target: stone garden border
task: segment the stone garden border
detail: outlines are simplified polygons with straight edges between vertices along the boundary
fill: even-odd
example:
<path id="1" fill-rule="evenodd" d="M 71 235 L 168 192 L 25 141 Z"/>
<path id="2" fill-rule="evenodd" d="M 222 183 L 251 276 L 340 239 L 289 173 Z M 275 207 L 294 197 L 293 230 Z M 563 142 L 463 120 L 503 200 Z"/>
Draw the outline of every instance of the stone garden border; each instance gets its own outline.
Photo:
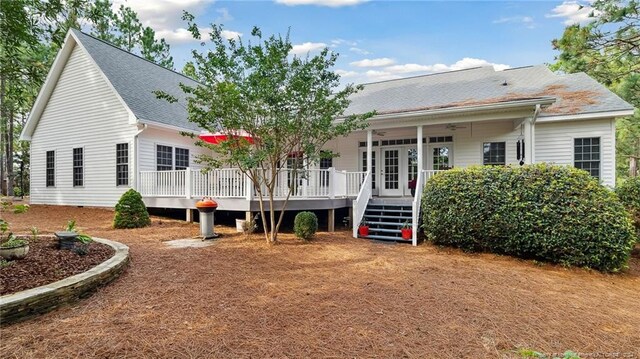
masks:
<path id="1" fill-rule="evenodd" d="M 84 272 L 46 285 L 6 295 L 0 297 L 0 326 L 23 320 L 29 317 L 47 312 L 61 306 L 89 296 L 98 288 L 117 278 L 125 269 L 129 261 L 129 247 L 123 244 L 105 239 L 93 238 L 96 242 L 110 246 L 116 251 L 111 258 Z"/>

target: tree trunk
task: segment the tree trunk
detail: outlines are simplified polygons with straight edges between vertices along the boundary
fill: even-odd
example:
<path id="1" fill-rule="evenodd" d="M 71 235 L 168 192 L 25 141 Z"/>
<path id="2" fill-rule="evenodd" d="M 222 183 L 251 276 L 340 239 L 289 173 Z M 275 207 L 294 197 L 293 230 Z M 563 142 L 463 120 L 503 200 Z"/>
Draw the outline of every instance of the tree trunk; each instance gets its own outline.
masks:
<path id="1" fill-rule="evenodd" d="M 6 194 L 4 190 L 6 184 L 5 179 L 6 174 L 5 171 L 6 167 L 4 157 L 5 150 L 4 146 L 5 142 L 5 131 L 7 123 L 5 96 L 5 81 L 4 77 L 0 74 L 0 195 Z"/>
<path id="2" fill-rule="evenodd" d="M 14 156 L 14 114 L 13 109 L 10 109 L 9 113 L 7 130 L 6 137 L 7 144 L 6 145 L 7 150 L 6 153 L 6 158 L 7 168 L 6 172 L 7 178 L 7 196 L 14 196 L 14 172 L 13 168 Z"/>
<path id="3" fill-rule="evenodd" d="M 630 156 L 629 159 L 629 176 L 632 177 L 632 178 L 637 176 L 638 172 L 638 158 L 637 158 L 634 156 Z"/>

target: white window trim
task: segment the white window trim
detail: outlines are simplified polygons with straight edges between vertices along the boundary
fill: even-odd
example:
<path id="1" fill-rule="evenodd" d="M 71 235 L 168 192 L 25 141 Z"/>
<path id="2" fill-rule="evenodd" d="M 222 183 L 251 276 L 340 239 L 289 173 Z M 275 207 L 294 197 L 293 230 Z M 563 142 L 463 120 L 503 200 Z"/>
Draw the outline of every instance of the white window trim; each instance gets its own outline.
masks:
<path id="1" fill-rule="evenodd" d="M 131 146 L 129 142 L 119 142 L 121 143 L 116 143 L 115 148 L 115 177 L 116 187 L 123 188 L 130 188 L 131 186 L 131 150 Z M 127 145 L 127 181 L 128 185 L 118 185 L 118 146 L 123 144 Z"/>
<path id="2" fill-rule="evenodd" d="M 55 149 L 53 150 L 45 150 L 45 188 L 56 188 L 58 182 L 57 177 L 57 173 L 56 169 L 57 167 L 57 150 Z M 54 161 L 53 162 L 53 179 L 54 183 L 53 186 L 48 186 L 47 181 L 47 153 L 49 152 L 53 152 Z"/>
<path id="3" fill-rule="evenodd" d="M 85 175 L 86 171 L 85 164 L 85 156 L 86 152 L 84 146 L 80 146 L 82 147 L 73 147 L 71 152 L 72 158 L 72 167 L 71 165 L 72 171 L 71 170 L 72 176 L 72 187 L 75 188 L 84 188 L 85 186 Z M 75 160 L 74 155 L 74 150 L 77 149 L 82 149 L 82 185 L 75 185 L 75 175 L 74 171 L 76 167 L 74 161 Z"/>
<path id="4" fill-rule="evenodd" d="M 176 148 L 187 150 L 189 153 L 188 162 L 189 160 L 189 166 L 186 168 L 190 168 L 192 164 L 191 158 L 192 154 L 192 148 L 185 146 L 159 142 L 154 142 L 154 163 L 155 171 L 157 171 L 158 166 L 157 159 L 158 161 L 157 154 L 158 156 L 157 146 L 159 145 L 169 147 L 171 148 L 172 156 L 172 160 L 171 171 L 176 170 Z"/>
<path id="5" fill-rule="evenodd" d="M 599 177 L 596 177 L 601 184 L 603 181 L 602 159 L 603 151 L 603 143 L 602 136 L 571 136 L 571 164 L 573 168 L 577 168 L 575 165 L 575 139 L 583 139 L 590 138 L 588 139 L 598 138 L 600 145 L 599 165 L 598 170 L 599 168 Z M 615 153 L 613 157 L 615 158 Z M 615 166 L 614 171 L 615 173 Z"/>

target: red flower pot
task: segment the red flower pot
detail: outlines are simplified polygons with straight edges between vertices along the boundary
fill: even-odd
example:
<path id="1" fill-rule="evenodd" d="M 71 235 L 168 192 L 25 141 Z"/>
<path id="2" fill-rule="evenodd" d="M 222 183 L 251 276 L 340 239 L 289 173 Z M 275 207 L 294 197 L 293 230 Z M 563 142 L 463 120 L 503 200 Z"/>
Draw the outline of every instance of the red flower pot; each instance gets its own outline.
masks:
<path id="1" fill-rule="evenodd" d="M 369 226 L 361 226 L 358 228 L 359 236 L 363 237 L 367 237 L 369 234 Z"/>
<path id="2" fill-rule="evenodd" d="M 401 231 L 402 239 L 407 240 L 411 240 L 412 238 L 412 229 L 410 228 L 406 228 L 408 229 L 401 229 Z"/>

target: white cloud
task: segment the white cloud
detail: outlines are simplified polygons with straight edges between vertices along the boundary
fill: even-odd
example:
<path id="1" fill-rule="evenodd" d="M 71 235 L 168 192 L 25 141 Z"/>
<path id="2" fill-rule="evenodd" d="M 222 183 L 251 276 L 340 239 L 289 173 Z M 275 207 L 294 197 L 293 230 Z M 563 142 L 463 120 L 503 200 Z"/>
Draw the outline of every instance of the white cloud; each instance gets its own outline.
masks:
<path id="1" fill-rule="evenodd" d="M 355 71 L 351 71 L 340 69 L 334 71 L 343 78 L 355 77 L 359 74 Z"/>
<path id="2" fill-rule="evenodd" d="M 320 50 L 328 46 L 327 45 L 326 43 L 307 42 L 303 42 L 305 43 L 293 45 L 292 49 L 289 54 L 298 55 L 303 55 L 308 53 L 314 51 Z"/>
<path id="3" fill-rule="evenodd" d="M 335 39 L 331 40 L 331 46 L 333 47 L 342 46 L 340 45 L 356 46 L 358 42 L 343 39 L 337 38 L 339 39 Z"/>
<path id="4" fill-rule="evenodd" d="M 410 64 L 404 64 L 402 65 L 396 65 L 387 67 L 383 70 L 390 72 L 398 74 L 412 73 L 419 72 L 432 72 L 437 71 L 433 67 L 428 65 Z"/>
<path id="5" fill-rule="evenodd" d="M 483 59 L 471 58 L 464 58 L 449 65 L 440 63 L 427 65 L 415 64 L 416 63 L 401 64 L 386 66 L 382 66 L 378 69 L 373 69 L 363 72 L 341 70 L 335 71 L 343 77 L 349 77 L 351 81 L 359 83 L 381 81 L 401 78 L 408 76 L 433 73 L 452 71 L 484 66 L 492 66 L 497 71 L 508 69 L 510 65 L 493 63 Z"/>
<path id="6" fill-rule="evenodd" d="M 566 25 L 580 24 L 584 24 L 595 20 L 595 18 L 590 16 L 594 10 L 589 4 L 573 0 L 569 1 L 565 1 L 551 10 L 552 13 L 544 15 L 548 18 L 561 18 L 565 19 L 563 23 Z M 596 11 L 593 16 L 598 16 L 598 12 Z"/>
<path id="7" fill-rule="evenodd" d="M 536 25 L 533 18 L 529 16 L 514 16 L 512 17 L 502 17 L 498 19 L 493 21 L 492 23 L 497 24 L 503 24 L 510 23 L 521 24 L 530 29 L 534 29 Z"/>
<path id="8" fill-rule="evenodd" d="M 239 32 L 235 31 L 227 30 L 222 30 L 221 32 L 221 36 L 224 38 L 228 40 L 231 39 L 239 39 L 243 34 Z"/>
<path id="9" fill-rule="evenodd" d="M 351 6 L 360 4 L 369 1 L 367 0 L 275 0 L 276 3 L 285 5 L 289 6 L 306 5 L 311 5 L 332 7 L 337 8 L 335 7 Z"/>
<path id="10" fill-rule="evenodd" d="M 446 66 L 446 69 L 440 71 L 450 71 L 466 69 L 475 67 L 488 66 L 492 66 L 497 71 L 501 71 L 510 68 L 510 65 L 493 63 L 483 59 L 471 58 L 466 57 L 448 66 L 440 64 L 432 65 L 435 66 Z"/>
<path id="11" fill-rule="evenodd" d="M 367 79 L 369 82 L 391 80 L 401 78 L 399 75 L 391 73 L 387 71 L 373 70 L 368 70 L 365 74 Z"/>
<path id="12" fill-rule="evenodd" d="M 394 65 L 395 64 L 395 60 L 388 58 L 377 58 L 375 59 L 365 59 L 357 61 L 351 62 L 350 65 L 358 67 L 378 67 Z"/>
<path id="13" fill-rule="evenodd" d="M 221 24 L 219 23 L 223 23 L 231 21 L 234 19 L 233 16 L 230 15 L 228 9 L 226 8 L 219 8 L 221 9 L 216 9 L 216 12 L 220 14 L 220 15 L 216 20 L 215 22 Z"/>
<path id="14" fill-rule="evenodd" d="M 199 28 L 201 36 L 200 40 L 193 39 L 192 35 L 187 29 L 183 28 L 179 28 L 175 30 L 163 30 L 156 33 L 156 37 L 160 38 L 164 38 L 168 43 L 173 44 L 178 44 L 198 41 L 202 42 L 210 39 L 209 33 L 211 32 L 212 28 Z M 222 30 L 221 35 L 224 38 L 228 40 L 231 39 L 239 39 L 243 34 L 239 32 L 235 31 L 227 30 Z"/>
<path id="15" fill-rule="evenodd" d="M 348 49 L 352 52 L 354 52 L 363 55 L 367 55 L 372 54 L 368 51 L 357 47 L 352 47 Z"/>

